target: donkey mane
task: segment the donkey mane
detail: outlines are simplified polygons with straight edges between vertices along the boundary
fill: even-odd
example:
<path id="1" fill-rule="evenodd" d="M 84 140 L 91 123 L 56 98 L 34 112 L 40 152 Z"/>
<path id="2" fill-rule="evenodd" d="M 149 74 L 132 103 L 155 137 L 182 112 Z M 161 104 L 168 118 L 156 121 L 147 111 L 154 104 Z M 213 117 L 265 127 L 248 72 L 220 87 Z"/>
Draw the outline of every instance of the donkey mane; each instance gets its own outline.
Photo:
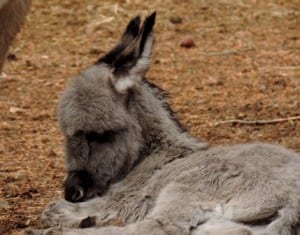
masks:
<path id="1" fill-rule="evenodd" d="M 151 88 L 153 95 L 157 98 L 162 101 L 162 105 L 169 115 L 169 116 L 174 123 L 175 123 L 179 130 L 180 130 L 183 132 L 187 132 L 187 129 L 177 116 L 176 112 L 174 112 L 168 101 L 167 101 L 170 95 L 167 91 L 158 86 L 154 83 L 145 78 L 144 77 L 143 82 L 150 88 Z"/>

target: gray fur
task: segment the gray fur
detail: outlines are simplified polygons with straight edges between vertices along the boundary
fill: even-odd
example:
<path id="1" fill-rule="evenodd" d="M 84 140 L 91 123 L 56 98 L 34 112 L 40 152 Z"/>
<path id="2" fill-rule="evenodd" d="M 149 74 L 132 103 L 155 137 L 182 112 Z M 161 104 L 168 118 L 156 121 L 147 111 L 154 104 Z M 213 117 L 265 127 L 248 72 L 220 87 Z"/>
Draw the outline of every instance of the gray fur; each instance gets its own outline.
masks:
<path id="1" fill-rule="evenodd" d="M 254 143 L 229 146 L 210 147 L 179 128 L 167 110 L 165 102 L 153 87 L 143 80 L 144 73 L 131 74 L 130 72 L 116 75 L 110 65 L 100 62 L 88 69 L 76 78 L 63 94 L 58 109 L 59 121 L 67 142 L 66 161 L 68 171 L 84 170 L 89 172 L 96 181 L 94 186 L 86 190 L 86 198 L 80 203 L 71 203 L 61 199 L 50 204 L 41 217 L 49 229 L 43 230 L 31 230 L 31 234 L 45 234 L 50 233 L 59 234 L 138 235 L 143 234 L 152 235 L 180 234 L 197 235 L 248 235 L 252 234 L 277 235 L 290 235 L 299 233 L 300 195 L 300 158 L 298 154 L 281 146 L 263 143 Z M 85 135 L 92 131 L 100 133 L 108 130 L 116 132 L 114 138 L 108 142 L 89 142 Z M 106 193 L 99 197 L 87 200 L 97 194 L 98 187 L 102 188 L 107 182 L 113 182 Z M 79 229 L 81 221 L 93 220 L 93 228 Z M 131 81 L 121 91 L 114 85 L 122 79 Z M 120 220 L 124 223 L 125 227 L 106 226 Z M 153 37 L 152 30 L 148 37 Z M 138 63 L 139 57 L 131 70 Z"/>
<path id="2" fill-rule="evenodd" d="M 9 47 L 16 35 L 19 31 L 22 25 L 29 10 L 31 4 L 31 0 L 0 0 L 0 75 L 1 73 L 8 50 Z"/>

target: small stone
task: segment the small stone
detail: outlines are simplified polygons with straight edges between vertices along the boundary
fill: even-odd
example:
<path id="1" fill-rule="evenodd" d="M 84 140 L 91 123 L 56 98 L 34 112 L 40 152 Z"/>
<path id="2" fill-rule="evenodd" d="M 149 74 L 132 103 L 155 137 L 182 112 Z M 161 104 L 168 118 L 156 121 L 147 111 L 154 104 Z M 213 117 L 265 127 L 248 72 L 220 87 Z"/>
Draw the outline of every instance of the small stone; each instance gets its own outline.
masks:
<path id="1" fill-rule="evenodd" d="M 101 52 L 98 48 L 91 48 L 89 52 L 89 54 L 99 55 Z"/>
<path id="2" fill-rule="evenodd" d="M 195 47 L 195 43 L 193 38 L 192 36 L 188 36 L 186 37 L 181 41 L 180 46 L 183 47 L 188 48 Z"/>
<path id="3" fill-rule="evenodd" d="M 176 24 L 181 24 L 183 20 L 182 19 L 181 17 L 177 16 L 171 16 L 169 20 L 170 20 L 171 23 Z"/>
<path id="4" fill-rule="evenodd" d="M 9 112 L 12 113 L 21 113 L 25 111 L 21 108 L 15 107 L 10 107 Z"/>
<path id="5" fill-rule="evenodd" d="M 41 58 L 47 60 L 49 59 L 49 56 L 47 55 L 42 55 Z"/>
<path id="6" fill-rule="evenodd" d="M 9 208 L 9 206 L 8 202 L 1 199 L 0 200 L 0 211 L 1 209 L 5 209 Z"/>
<path id="7" fill-rule="evenodd" d="M 0 79 L 4 79 L 8 78 L 8 75 L 6 73 L 2 72 L 1 74 L 0 72 Z"/>
<path id="8" fill-rule="evenodd" d="M 17 61 L 18 59 L 16 55 L 12 53 L 10 53 L 7 55 L 7 59 L 13 61 Z"/>

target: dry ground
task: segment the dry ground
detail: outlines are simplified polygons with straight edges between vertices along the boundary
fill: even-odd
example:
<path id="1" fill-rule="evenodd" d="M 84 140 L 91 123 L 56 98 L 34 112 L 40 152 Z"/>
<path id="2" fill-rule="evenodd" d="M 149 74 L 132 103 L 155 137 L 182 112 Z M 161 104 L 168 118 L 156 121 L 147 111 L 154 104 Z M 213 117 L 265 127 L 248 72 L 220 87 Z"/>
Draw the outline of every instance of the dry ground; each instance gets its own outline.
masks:
<path id="1" fill-rule="evenodd" d="M 33 5 L 26 24 L 11 49 L 9 59 L 4 70 L 7 76 L 0 79 L 0 233 L 13 234 L 26 227 L 39 225 L 38 216 L 47 203 L 62 196 L 62 182 L 65 175 L 62 141 L 56 118 L 56 107 L 59 96 L 71 77 L 90 65 L 116 42 L 129 19 L 139 13 L 144 16 L 154 10 L 158 12 L 156 31 L 156 43 L 153 55 L 153 65 L 148 75 L 151 80 L 170 92 L 170 102 L 185 125 L 196 135 L 212 144 L 241 142 L 261 140 L 285 145 L 300 151 L 300 119 L 272 123 L 247 125 L 230 123 L 216 125 L 221 121 L 233 119 L 252 120 L 286 118 L 300 116 L 300 0 L 275 1 L 241 0 L 234 1 L 226 0 L 216 1 L 212 0 L 166 1 L 154 0 L 150 1 L 134 0 L 105 1 L 95 0 L 33 0 Z M 181 39 L 188 35 L 194 37 L 196 47 L 188 49 L 179 46 Z M 170 21 L 171 17 L 180 17 L 183 21 L 177 25 Z"/>

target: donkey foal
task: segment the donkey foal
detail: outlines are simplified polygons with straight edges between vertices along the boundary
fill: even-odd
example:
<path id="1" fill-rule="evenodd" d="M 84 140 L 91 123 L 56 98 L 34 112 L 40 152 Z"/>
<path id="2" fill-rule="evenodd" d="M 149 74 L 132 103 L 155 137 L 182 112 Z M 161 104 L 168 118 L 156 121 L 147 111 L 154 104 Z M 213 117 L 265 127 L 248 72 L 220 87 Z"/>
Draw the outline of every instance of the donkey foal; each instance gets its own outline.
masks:
<path id="1" fill-rule="evenodd" d="M 30 230 L 34 234 L 61 233 L 66 234 L 131 235 L 145 234 L 149 235 L 182 234 L 196 235 L 213 234 L 248 235 L 252 234 L 285 235 L 292 235 L 299 226 L 300 200 L 300 157 L 295 152 L 276 145 L 258 143 L 210 148 L 204 143 L 189 134 L 176 119 L 171 109 L 164 98 L 164 92 L 143 77 L 149 67 L 154 36 L 153 27 L 155 20 L 155 13 L 147 17 L 140 28 L 140 16 L 130 21 L 118 44 L 95 64 L 76 77 L 63 94 L 58 107 L 58 118 L 66 143 L 66 160 L 68 175 L 65 184 L 65 200 L 59 200 L 49 205 L 42 214 L 42 219 L 49 228 L 44 230 Z M 122 227 L 112 226 L 118 222 Z"/>

